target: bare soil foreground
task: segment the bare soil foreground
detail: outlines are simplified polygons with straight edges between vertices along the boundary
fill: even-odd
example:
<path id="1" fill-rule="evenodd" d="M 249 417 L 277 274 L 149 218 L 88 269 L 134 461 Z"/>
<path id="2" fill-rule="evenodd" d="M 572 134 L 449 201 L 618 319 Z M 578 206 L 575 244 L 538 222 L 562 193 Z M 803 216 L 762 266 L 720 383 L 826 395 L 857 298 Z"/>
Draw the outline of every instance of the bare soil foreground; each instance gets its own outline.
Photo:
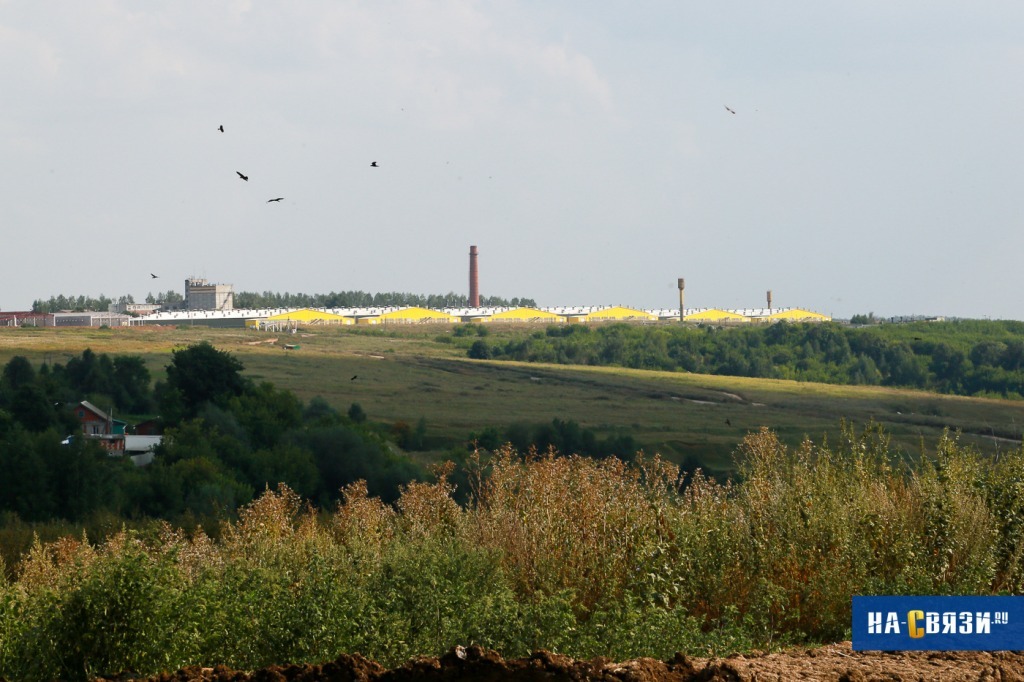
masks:
<path id="1" fill-rule="evenodd" d="M 213 668 L 192 667 L 148 679 L 169 682 L 207 681 L 212 682 L 256 681 L 337 682 L 427 682 L 437 680 L 529 681 L 594 680 L 641 682 L 686 681 L 717 682 L 756 682 L 798 680 L 858 682 L 886 681 L 1007 682 L 1013 680 L 1024 681 L 1024 652 L 853 652 L 848 642 L 811 649 L 768 654 L 735 655 L 722 659 L 691 658 L 680 655 L 669 661 L 640 659 L 619 663 L 602 658 L 584 661 L 539 651 L 528 658 L 505 660 L 494 652 L 475 647 L 454 649 L 441 658 L 421 658 L 389 670 L 358 655 L 345 655 L 324 665 L 274 666 L 251 672 L 234 671 L 220 666 Z M 109 680 L 139 679 L 130 675 L 120 675 Z"/>

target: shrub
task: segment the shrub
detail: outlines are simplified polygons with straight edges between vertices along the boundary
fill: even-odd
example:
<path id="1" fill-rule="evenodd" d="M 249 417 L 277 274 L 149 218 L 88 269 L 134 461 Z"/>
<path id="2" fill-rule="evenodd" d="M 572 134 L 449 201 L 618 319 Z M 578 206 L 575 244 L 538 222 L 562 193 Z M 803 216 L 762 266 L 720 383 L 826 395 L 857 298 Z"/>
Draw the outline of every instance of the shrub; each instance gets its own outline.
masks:
<path id="1" fill-rule="evenodd" d="M 485 463 L 478 452 L 469 459 L 470 496 L 465 506 L 456 502 L 453 464 L 435 469 L 433 481 L 405 485 L 393 505 L 370 495 L 365 480 L 346 485 L 334 513 L 316 512 L 286 485 L 266 492 L 217 529 L 219 539 L 164 527 L 145 536 L 124 530 L 97 546 L 73 537 L 46 544 L 36 540 L 11 578 L 0 576 L 0 677 L 22 680 L 77 679 L 131 669 L 144 675 L 192 664 L 255 668 L 273 663 L 322 661 L 355 651 L 392 665 L 419 654 L 439 655 L 455 644 L 478 644 L 515 657 L 543 648 L 579 657 L 668 657 L 675 651 L 710 653 L 847 637 L 851 594 L 1017 594 L 1021 591 L 1024 523 L 1024 450 L 988 462 L 947 434 L 939 444 L 937 457 L 912 469 L 895 462 L 885 434 L 871 424 L 859 433 L 847 425 L 836 445 L 806 443 L 790 450 L 767 428 L 746 437 L 737 455 L 741 479 L 721 485 L 697 471 L 682 486 L 678 469 L 656 458 L 638 457 L 634 464 L 500 449 Z"/>

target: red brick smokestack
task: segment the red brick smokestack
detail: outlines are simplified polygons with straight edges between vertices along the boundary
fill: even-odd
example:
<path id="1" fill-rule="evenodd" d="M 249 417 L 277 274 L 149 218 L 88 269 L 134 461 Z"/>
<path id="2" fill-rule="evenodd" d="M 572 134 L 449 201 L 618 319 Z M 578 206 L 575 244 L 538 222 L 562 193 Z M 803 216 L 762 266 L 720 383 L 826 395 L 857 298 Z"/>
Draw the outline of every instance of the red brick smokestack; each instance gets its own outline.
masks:
<path id="1" fill-rule="evenodd" d="M 469 289 L 469 307 L 477 308 L 480 307 L 478 261 L 478 255 L 477 246 L 471 244 L 470 249 Z"/>

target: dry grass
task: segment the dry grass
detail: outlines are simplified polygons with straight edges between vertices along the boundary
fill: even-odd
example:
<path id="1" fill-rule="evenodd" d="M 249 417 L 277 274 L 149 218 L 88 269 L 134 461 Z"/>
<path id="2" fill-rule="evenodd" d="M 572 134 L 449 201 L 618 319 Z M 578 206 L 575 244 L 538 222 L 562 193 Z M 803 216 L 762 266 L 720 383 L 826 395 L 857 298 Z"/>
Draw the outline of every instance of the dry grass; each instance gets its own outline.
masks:
<path id="1" fill-rule="evenodd" d="M 393 508 L 367 496 L 365 486 L 352 485 L 334 514 L 317 514 L 286 486 L 263 494 L 212 539 L 200 531 L 190 535 L 167 527 L 150 540 L 124 531 L 96 547 L 79 538 L 36 544 L 25 557 L 13 584 L 0 579 L 0 676 L 16 679 L 82 678 L 95 671 L 131 668 L 141 672 L 216 661 L 247 669 L 275 662 L 323 660 L 355 650 L 387 663 L 440 652 L 455 644 L 479 643 L 515 656 L 542 647 L 581 657 L 669 657 L 674 650 L 701 651 L 721 645 L 766 647 L 847 636 L 851 594 L 987 594 L 1020 588 L 1024 575 L 1019 560 L 1022 450 L 991 462 L 949 437 L 937 443 L 938 458 L 913 470 L 894 467 L 884 432 L 846 429 L 833 446 L 808 441 L 791 448 L 766 429 L 744 438 L 740 482 L 723 486 L 697 473 L 680 489 L 679 469 L 654 457 L 635 464 L 502 450 L 489 462 L 474 460 L 474 499 L 464 508 L 453 502 L 452 468 L 442 467 L 435 482 L 409 485 Z"/>

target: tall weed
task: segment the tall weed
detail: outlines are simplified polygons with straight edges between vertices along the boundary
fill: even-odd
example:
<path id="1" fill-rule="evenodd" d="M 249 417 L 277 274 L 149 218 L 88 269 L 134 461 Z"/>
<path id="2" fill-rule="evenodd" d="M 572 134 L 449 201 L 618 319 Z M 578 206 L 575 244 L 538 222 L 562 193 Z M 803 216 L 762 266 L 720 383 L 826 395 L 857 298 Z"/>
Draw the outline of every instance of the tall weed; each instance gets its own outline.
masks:
<path id="1" fill-rule="evenodd" d="M 1024 580 L 1024 451 L 1013 451 L 991 462 L 946 433 L 932 457 L 911 468 L 895 456 L 884 433 L 872 424 L 859 431 L 847 425 L 836 444 L 807 442 L 790 449 L 768 428 L 748 435 L 737 452 L 738 481 L 725 484 L 640 454 L 633 463 L 502 449 L 487 460 L 472 458 L 470 503 L 458 505 L 451 464 L 437 469 L 435 482 L 410 484 L 393 506 L 368 496 L 365 482 L 348 485 L 336 510 L 316 512 L 286 486 L 265 493 L 242 510 L 237 521 L 206 531 L 163 527 L 144 534 L 123 530 L 94 545 L 84 537 L 32 543 L 11 577 L 0 574 L 0 677 L 22 680 L 77 679 L 125 670 L 147 673 L 193 664 L 254 668 L 272 663 L 321 661 L 356 652 L 392 665 L 417 654 L 440 654 L 455 644 L 478 644 L 517 657 L 541 648 L 583 657 L 671 656 L 676 650 L 707 653 L 847 637 L 852 594 L 1020 594 Z"/>

